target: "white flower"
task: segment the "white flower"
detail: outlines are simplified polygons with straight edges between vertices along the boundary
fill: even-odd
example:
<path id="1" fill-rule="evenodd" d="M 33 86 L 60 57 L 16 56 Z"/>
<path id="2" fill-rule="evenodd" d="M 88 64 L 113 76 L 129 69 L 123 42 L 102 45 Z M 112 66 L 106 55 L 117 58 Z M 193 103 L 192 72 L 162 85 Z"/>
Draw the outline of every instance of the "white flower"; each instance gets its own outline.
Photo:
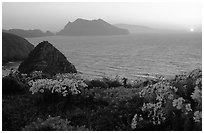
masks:
<path id="1" fill-rule="evenodd" d="M 172 103 L 174 107 L 175 107 L 179 110 L 182 109 L 183 105 L 183 103 L 185 100 L 181 97 L 177 98 L 179 99 L 174 99 Z"/>
<path id="2" fill-rule="evenodd" d="M 194 117 L 193 118 L 195 122 L 201 122 L 202 118 L 202 111 L 195 111 L 194 113 Z"/>
<path id="3" fill-rule="evenodd" d="M 33 94 L 39 92 L 43 93 L 45 89 L 51 91 L 51 93 L 60 93 L 64 96 L 68 94 L 68 91 L 72 93 L 73 95 L 81 93 L 79 90 L 84 88 L 88 86 L 82 81 L 84 80 L 79 79 L 75 79 L 75 77 L 73 76 L 71 77 L 72 79 L 67 78 L 66 76 L 62 76 L 59 73 L 57 76 L 57 79 L 38 79 L 34 81 L 32 80 L 28 82 L 31 87 L 30 90 L 32 93 Z M 61 77 L 59 78 L 60 75 Z"/>
<path id="4" fill-rule="evenodd" d="M 194 89 L 194 91 L 191 96 L 192 99 L 196 101 L 201 102 L 202 100 L 202 92 L 197 85 Z"/>
<path id="5" fill-rule="evenodd" d="M 135 129 L 137 126 L 137 114 L 135 114 L 132 120 L 131 127 L 133 129 Z"/>
<path id="6" fill-rule="evenodd" d="M 186 104 L 185 107 L 188 112 L 191 111 L 192 111 L 191 106 L 191 104 Z"/>

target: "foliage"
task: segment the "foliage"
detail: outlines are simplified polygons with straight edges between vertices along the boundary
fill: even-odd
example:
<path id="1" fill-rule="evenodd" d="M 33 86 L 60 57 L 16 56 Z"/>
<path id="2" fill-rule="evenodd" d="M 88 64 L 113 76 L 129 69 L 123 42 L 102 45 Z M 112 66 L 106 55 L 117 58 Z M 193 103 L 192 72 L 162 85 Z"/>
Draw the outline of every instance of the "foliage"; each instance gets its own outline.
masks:
<path id="1" fill-rule="evenodd" d="M 111 105 L 103 106 L 99 106 L 96 110 L 91 113 L 89 122 L 92 129 L 98 131 L 125 131 L 132 130 L 131 128 L 131 124 L 132 118 L 136 112 L 139 112 L 138 108 L 142 106 L 143 100 L 143 99 L 138 96 L 140 95 L 137 95 L 133 97 L 126 101 L 119 101 L 116 103 L 112 103 Z"/>
<path id="2" fill-rule="evenodd" d="M 88 88 L 100 87 L 101 88 L 108 88 L 108 84 L 106 84 L 103 80 L 95 79 L 90 81 L 86 80 L 85 82 L 88 86 Z"/>
<path id="3" fill-rule="evenodd" d="M 141 114 L 135 114 L 132 121 L 132 129 L 138 129 L 144 127 L 145 121 L 156 126 L 164 125 L 164 129 L 171 126 L 171 130 L 201 130 L 202 124 L 201 120 L 202 118 L 201 112 L 202 108 L 201 102 L 202 100 L 202 85 L 201 81 L 202 74 L 200 69 L 190 72 L 189 74 L 177 75 L 173 81 L 164 80 L 152 85 L 147 86 L 140 92 L 140 96 L 144 98 L 146 102 L 143 105 L 141 109 L 144 112 Z M 169 125 L 166 128 L 165 125 Z M 191 91 L 191 95 L 189 94 Z"/>
<path id="4" fill-rule="evenodd" d="M 139 91 L 139 89 L 137 88 L 128 88 L 122 87 L 118 87 L 116 88 L 110 88 L 106 89 L 96 88 L 90 89 L 88 90 L 86 95 L 93 97 L 93 100 L 96 101 L 104 101 L 110 104 L 114 104 L 122 101 L 127 101 L 133 98 Z"/>
<path id="5" fill-rule="evenodd" d="M 191 97 L 192 94 L 196 85 L 197 80 L 202 80 L 202 70 L 200 69 L 196 69 L 192 71 L 187 73 L 188 72 L 186 72 L 182 74 L 176 75 L 174 79 L 171 81 L 170 81 L 172 85 L 173 86 L 177 88 L 178 88 L 177 94 L 185 98 L 185 99 L 192 100 Z"/>
<path id="6" fill-rule="evenodd" d="M 26 84 L 20 81 L 16 78 L 11 76 L 6 76 L 2 78 L 2 94 L 5 95 L 21 94 L 23 94 L 27 92 L 28 92 L 29 88 L 30 87 Z"/>
<path id="7" fill-rule="evenodd" d="M 157 79 L 137 78 L 133 80 L 127 79 L 126 85 L 124 85 L 123 78 L 118 77 L 112 78 L 103 77 L 102 79 L 87 80 L 76 74 L 58 74 L 52 77 L 43 76 L 44 74 L 40 72 L 35 72 L 32 74 L 26 75 L 18 73 L 15 73 L 8 78 L 14 78 L 17 82 L 21 82 L 25 85 L 30 85 L 30 92 L 26 93 L 17 93 L 20 95 L 3 95 L 2 106 L 2 115 L 3 122 L 2 124 L 3 130 L 82 130 L 86 130 L 90 129 L 95 130 L 108 130 L 113 131 L 124 130 L 122 131 L 131 130 L 202 130 L 202 74 L 201 70 L 197 69 L 194 71 L 180 75 L 175 76 L 175 78 L 171 80 L 167 80 L 163 78 Z M 46 117 L 50 115 L 54 117 Z"/>
<path id="8" fill-rule="evenodd" d="M 37 109 L 35 105 L 34 107 L 34 102 L 33 97 L 27 94 L 22 94 L 24 95 L 15 95 L 3 96 L 2 103 L 2 130 L 5 131 L 13 131 L 20 130 L 20 128 L 33 121 L 37 114 Z"/>
<path id="9" fill-rule="evenodd" d="M 51 92 L 52 93 L 60 93 L 64 96 L 66 96 L 70 93 L 74 95 L 80 93 L 80 89 L 81 90 L 87 86 L 82 80 L 71 79 L 67 78 L 60 78 L 56 79 L 42 79 L 32 80 L 27 83 L 31 86 L 30 91 L 33 93 L 31 94 L 38 93 L 44 93 L 45 90 L 47 90 Z"/>
<path id="10" fill-rule="evenodd" d="M 105 77 L 105 75 L 102 79 L 108 86 L 109 88 L 114 87 L 119 87 L 125 85 L 123 83 L 123 79 L 119 76 L 118 75 L 112 78 L 110 77 Z"/>
<path id="11" fill-rule="evenodd" d="M 79 127 L 78 126 L 76 127 L 70 125 L 70 121 L 66 120 L 68 119 L 63 119 L 59 117 L 61 116 L 54 117 L 48 116 L 49 117 L 45 120 L 39 118 L 34 122 L 31 123 L 31 124 L 24 126 L 26 127 L 22 129 L 25 131 L 88 131 L 88 129 L 83 126 Z"/>

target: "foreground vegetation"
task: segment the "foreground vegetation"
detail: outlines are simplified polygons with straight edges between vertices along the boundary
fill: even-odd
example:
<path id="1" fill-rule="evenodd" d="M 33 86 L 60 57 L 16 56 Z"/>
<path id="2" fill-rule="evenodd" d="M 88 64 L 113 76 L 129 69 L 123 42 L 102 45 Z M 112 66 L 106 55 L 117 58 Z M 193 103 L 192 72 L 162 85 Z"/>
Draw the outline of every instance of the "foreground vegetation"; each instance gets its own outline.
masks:
<path id="1" fill-rule="evenodd" d="M 2 83 L 3 87 L 2 88 L 3 95 L 2 104 L 2 126 L 3 130 L 23 130 L 27 131 L 58 130 L 75 130 L 84 131 L 91 130 L 95 131 L 100 130 L 112 131 L 125 130 L 144 130 L 142 131 L 153 130 L 202 130 L 202 72 L 199 68 L 190 72 L 177 75 L 172 79 L 157 78 L 153 79 L 147 78 L 139 78 L 133 81 L 123 78 L 117 77 L 113 79 L 105 77 L 101 79 L 96 79 L 92 80 L 84 79 L 80 76 L 76 74 L 58 74 L 53 77 L 50 76 L 37 71 L 29 75 L 21 74 L 18 72 L 11 72 L 9 76 L 3 78 Z"/>

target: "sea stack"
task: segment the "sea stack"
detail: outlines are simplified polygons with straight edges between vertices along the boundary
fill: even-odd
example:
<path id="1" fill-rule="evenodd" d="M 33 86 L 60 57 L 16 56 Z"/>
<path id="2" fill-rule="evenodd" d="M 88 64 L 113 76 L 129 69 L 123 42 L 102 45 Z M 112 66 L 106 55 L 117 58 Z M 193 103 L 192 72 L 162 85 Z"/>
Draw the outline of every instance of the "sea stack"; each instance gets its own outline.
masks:
<path id="1" fill-rule="evenodd" d="M 74 65 L 68 61 L 66 57 L 57 49 L 51 44 L 47 41 L 42 41 L 44 42 L 39 43 L 29 55 L 28 58 L 21 63 L 18 70 L 22 73 L 24 73 L 28 74 L 34 71 L 41 71 L 44 73 L 49 74 L 52 76 L 58 73 L 76 73 L 77 71 Z"/>

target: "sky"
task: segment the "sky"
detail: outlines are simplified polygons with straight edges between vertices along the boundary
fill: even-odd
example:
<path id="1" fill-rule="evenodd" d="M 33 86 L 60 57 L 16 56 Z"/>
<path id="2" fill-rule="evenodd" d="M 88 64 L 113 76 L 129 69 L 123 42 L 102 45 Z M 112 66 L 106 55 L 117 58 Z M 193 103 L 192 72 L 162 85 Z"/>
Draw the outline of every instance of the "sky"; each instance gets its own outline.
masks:
<path id="1" fill-rule="evenodd" d="M 201 3 L 191 2 L 163 2 L 165 3 L 157 2 L 152 3 L 148 2 L 143 3 L 141 2 L 116 2 L 112 3 L 108 2 L 104 3 L 96 2 L 98 3 L 78 3 L 80 2 L 75 3 L 71 2 L 63 3 L 52 2 L 48 3 L 44 2 L 38 2 L 33 3 L 31 2 L 25 3 L 19 2 L 13 3 L 15 2 L 3 2 L 2 7 L 2 28 L 5 29 L 17 28 L 22 29 L 40 29 L 43 31 L 49 30 L 55 32 L 63 29 L 66 24 L 70 21 L 71 22 L 75 21 L 77 18 L 81 18 L 91 20 L 100 18 L 111 24 L 118 24 L 120 23 L 137 25 L 148 26 L 153 28 L 168 29 L 198 29 L 202 24 L 202 7 Z"/>

